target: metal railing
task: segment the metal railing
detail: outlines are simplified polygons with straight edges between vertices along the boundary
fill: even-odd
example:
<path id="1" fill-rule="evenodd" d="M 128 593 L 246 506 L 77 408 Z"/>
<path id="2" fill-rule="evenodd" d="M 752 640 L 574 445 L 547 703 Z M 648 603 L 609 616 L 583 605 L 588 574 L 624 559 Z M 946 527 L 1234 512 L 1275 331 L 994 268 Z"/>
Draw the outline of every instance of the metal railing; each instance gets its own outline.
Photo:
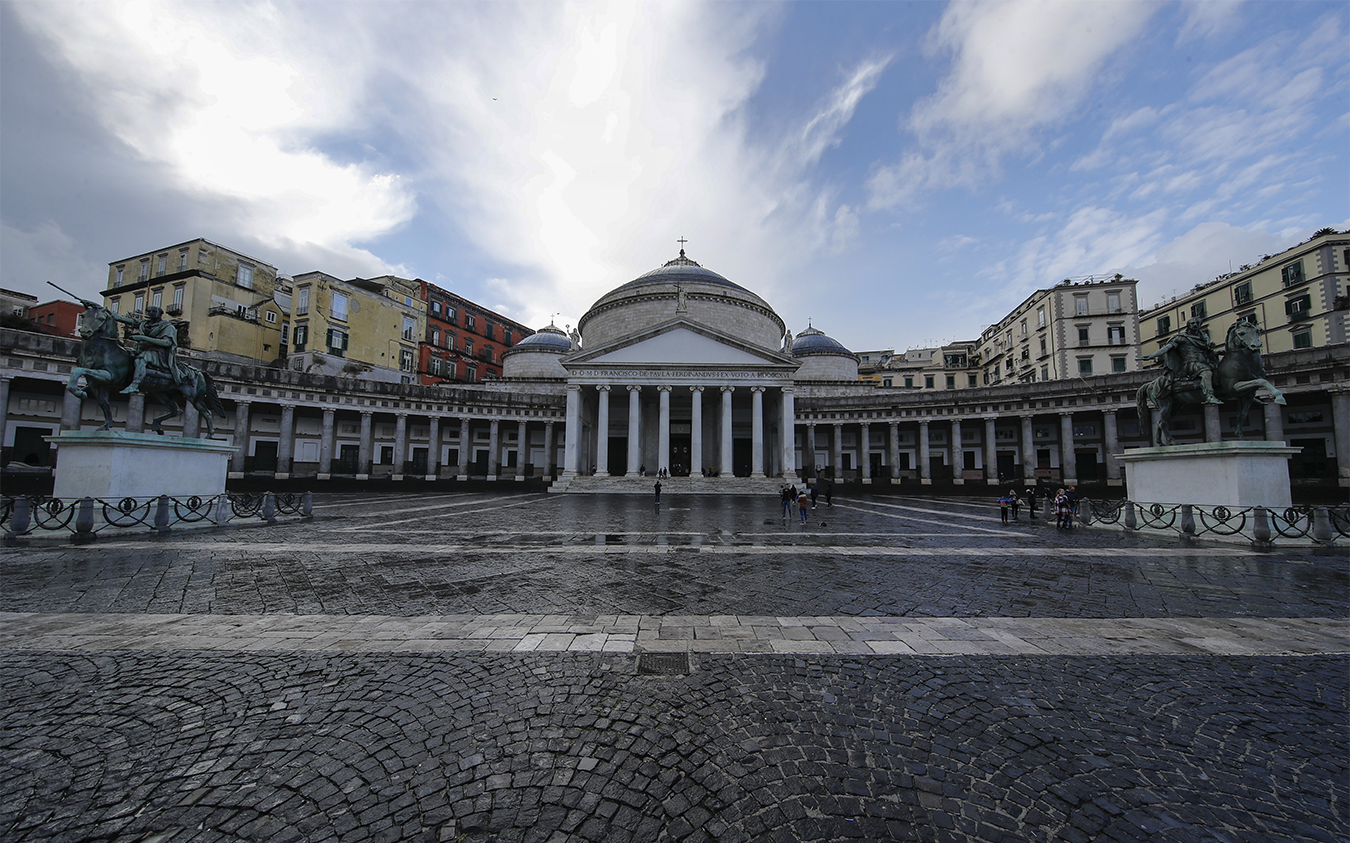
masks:
<path id="1" fill-rule="evenodd" d="M 255 518 L 269 524 L 275 524 L 279 516 L 312 517 L 313 504 L 312 493 L 226 493 L 210 497 L 194 496 L 180 498 L 164 495 L 156 497 L 128 497 L 113 501 L 90 497 L 73 500 L 36 496 L 0 497 L 0 527 L 6 540 L 35 536 L 68 534 L 76 542 L 93 541 L 99 533 L 109 530 L 146 528 L 157 533 L 168 533 L 178 526 L 207 523 L 217 526 Z"/>
<path id="2" fill-rule="evenodd" d="M 1128 534 L 1149 531 L 1175 533 L 1185 544 L 1206 536 L 1228 539 L 1235 538 L 1245 539 L 1258 548 L 1271 548 L 1279 540 L 1309 542 L 1327 548 L 1336 547 L 1337 540 L 1350 538 L 1350 504 L 1331 507 L 1302 505 L 1279 509 L 1257 506 L 1245 507 L 1211 506 L 1138 502 L 1126 500 L 1098 500 L 1084 498 L 1079 505 L 1078 519 L 1086 526 L 1118 525 Z"/>

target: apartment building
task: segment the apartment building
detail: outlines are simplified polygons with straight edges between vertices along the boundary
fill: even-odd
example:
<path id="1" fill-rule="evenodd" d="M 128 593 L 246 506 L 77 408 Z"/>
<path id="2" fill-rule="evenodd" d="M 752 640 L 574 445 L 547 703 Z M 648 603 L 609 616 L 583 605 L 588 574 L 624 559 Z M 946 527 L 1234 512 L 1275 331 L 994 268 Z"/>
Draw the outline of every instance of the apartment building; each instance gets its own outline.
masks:
<path id="1" fill-rule="evenodd" d="M 63 337 L 78 337 L 78 320 L 83 311 L 83 306 L 75 302 L 58 299 L 33 306 L 28 311 L 29 320 L 42 332 Z"/>
<path id="2" fill-rule="evenodd" d="M 390 275 L 344 280 L 317 270 L 295 276 L 292 282 L 294 292 L 292 302 L 293 319 L 288 366 L 291 370 L 398 383 L 416 383 L 418 344 L 426 329 L 426 305 L 420 294 L 422 281 Z"/>
<path id="3" fill-rule="evenodd" d="M 1249 265 L 1193 288 L 1189 293 L 1156 305 L 1140 315 L 1142 353 L 1152 354 L 1192 318 L 1203 318 L 1213 341 L 1222 344 L 1232 323 L 1242 318 L 1261 327 L 1265 354 L 1344 343 L 1350 336 L 1350 233 L 1324 229 L 1307 241 L 1276 255 L 1266 255 L 1255 265 Z"/>
<path id="4" fill-rule="evenodd" d="M 417 373 L 423 385 L 478 382 L 485 378 L 500 377 L 502 372 L 502 353 L 535 331 L 440 287 L 419 279 L 419 294 L 426 306 L 426 324 L 418 352 Z"/>
<path id="5" fill-rule="evenodd" d="M 1035 291 L 1008 315 L 982 333 L 975 350 L 975 363 L 981 370 L 980 385 L 1038 382 L 1137 371 L 1140 339 L 1136 281 L 1117 275 L 1105 280 L 1091 279 L 1075 282 L 1067 279 L 1054 287 Z"/>
<path id="6" fill-rule="evenodd" d="M 106 307 L 120 314 L 143 314 L 150 306 L 159 306 L 176 327 L 180 346 L 192 350 L 196 356 L 228 362 L 273 362 L 286 357 L 288 287 L 273 265 L 201 238 L 110 263 L 104 298 Z"/>

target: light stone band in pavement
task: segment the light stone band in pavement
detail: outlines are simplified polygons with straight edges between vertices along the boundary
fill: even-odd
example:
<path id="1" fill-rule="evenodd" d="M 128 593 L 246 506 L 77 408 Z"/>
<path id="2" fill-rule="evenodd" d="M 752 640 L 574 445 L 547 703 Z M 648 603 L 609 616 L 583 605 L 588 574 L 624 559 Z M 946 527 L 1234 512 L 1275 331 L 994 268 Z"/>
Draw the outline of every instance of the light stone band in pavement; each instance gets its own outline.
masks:
<path id="1" fill-rule="evenodd" d="M 0 613 L 0 650 L 71 650 L 385 652 L 665 652 L 866 655 L 1321 655 L 1350 653 L 1350 621 L 1326 618 L 1118 618 L 1114 619 L 694 616 L 619 615 L 592 617 L 512 614 L 397 617 L 377 616 L 15 613 Z"/>

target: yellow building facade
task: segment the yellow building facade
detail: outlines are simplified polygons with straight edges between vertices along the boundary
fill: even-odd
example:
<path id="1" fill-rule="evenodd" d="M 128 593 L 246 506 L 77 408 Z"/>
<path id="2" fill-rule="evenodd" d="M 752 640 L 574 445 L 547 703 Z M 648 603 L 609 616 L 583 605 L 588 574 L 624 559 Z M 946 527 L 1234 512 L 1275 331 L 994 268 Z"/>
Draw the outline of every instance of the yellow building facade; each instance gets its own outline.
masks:
<path id="1" fill-rule="evenodd" d="M 270 362 L 286 356 L 288 284 L 274 266 L 201 238 L 110 263 L 107 287 L 103 294 L 105 306 L 123 315 L 142 314 L 151 306 L 158 306 L 177 328 L 180 346 L 204 358 L 243 362 Z"/>
<path id="2" fill-rule="evenodd" d="M 1350 233 L 1325 229 L 1307 241 L 1278 254 L 1264 257 L 1259 263 L 1222 276 L 1140 314 L 1142 353 L 1151 355 L 1195 317 L 1203 319 L 1213 341 L 1222 345 L 1232 324 L 1243 318 L 1261 327 L 1264 354 L 1343 343 L 1350 339 Z"/>
<path id="3" fill-rule="evenodd" d="M 368 279 L 343 280 L 321 272 L 309 272 L 294 277 L 292 303 L 293 325 L 289 368 L 300 371 L 366 376 L 396 382 L 415 382 L 417 374 L 418 345 L 426 331 L 426 304 L 420 297 L 420 281 L 389 275 Z"/>

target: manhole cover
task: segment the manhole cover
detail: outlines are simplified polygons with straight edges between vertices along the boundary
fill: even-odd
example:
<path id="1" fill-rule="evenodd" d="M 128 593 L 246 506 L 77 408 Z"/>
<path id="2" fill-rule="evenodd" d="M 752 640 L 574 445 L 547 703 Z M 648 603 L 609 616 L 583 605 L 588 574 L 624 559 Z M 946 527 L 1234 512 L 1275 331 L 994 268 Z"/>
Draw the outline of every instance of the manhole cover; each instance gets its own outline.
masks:
<path id="1" fill-rule="evenodd" d="M 637 674 L 642 675 L 661 675 L 665 676 L 686 675 L 690 673 L 690 662 L 688 653 L 639 653 L 637 663 Z"/>

